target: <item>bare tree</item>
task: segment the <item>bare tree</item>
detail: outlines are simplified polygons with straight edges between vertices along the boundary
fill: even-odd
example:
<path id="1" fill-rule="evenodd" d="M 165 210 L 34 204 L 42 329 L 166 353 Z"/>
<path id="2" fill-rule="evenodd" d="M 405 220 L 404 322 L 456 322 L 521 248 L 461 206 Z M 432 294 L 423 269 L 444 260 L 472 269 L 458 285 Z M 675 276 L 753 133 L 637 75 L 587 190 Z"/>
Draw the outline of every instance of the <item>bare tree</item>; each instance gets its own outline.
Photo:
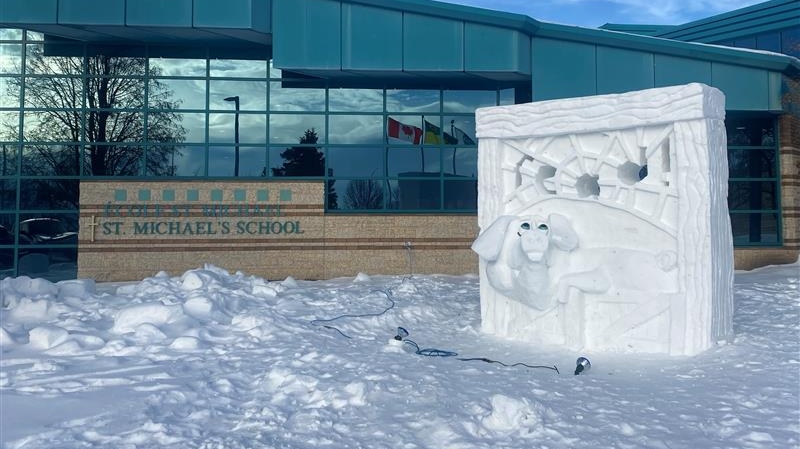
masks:
<path id="1" fill-rule="evenodd" d="M 150 175 L 170 175 L 175 173 L 170 161 L 178 151 L 177 145 L 183 142 L 186 131 L 181 122 L 181 116 L 174 112 L 180 102 L 173 99 L 173 92 L 158 80 L 150 79 L 146 103 L 145 80 L 146 59 L 138 58 L 97 55 L 82 57 L 46 56 L 40 46 L 33 46 L 27 56 L 24 85 L 26 113 L 22 140 L 26 150 L 22 156 L 26 174 L 49 176 L 77 175 L 81 172 L 98 176 L 131 176 L 146 173 Z M 65 195 L 77 201 L 76 183 L 72 182 L 56 187 L 67 191 L 41 193 Z M 22 78 L 11 78 L 8 93 L 17 97 L 22 90 Z M 146 139 L 152 143 L 162 144 L 146 150 L 142 142 Z M 151 69 L 149 75 L 153 77 L 159 74 L 158 69 Z M 144 112 L 146 107 L 150 109 L 145 127 Z M 19 139 L 18 128 L 12 138 Z"/>
<path id="2" fill-rule="evenodd" d="M 349 182 L 345 191 L 343 202 L 348 209 L 379 209 L 383 208 L 384 192 L 380 181 L 371 179 L 364 179 L 362 180 L 353 180 Z"/>

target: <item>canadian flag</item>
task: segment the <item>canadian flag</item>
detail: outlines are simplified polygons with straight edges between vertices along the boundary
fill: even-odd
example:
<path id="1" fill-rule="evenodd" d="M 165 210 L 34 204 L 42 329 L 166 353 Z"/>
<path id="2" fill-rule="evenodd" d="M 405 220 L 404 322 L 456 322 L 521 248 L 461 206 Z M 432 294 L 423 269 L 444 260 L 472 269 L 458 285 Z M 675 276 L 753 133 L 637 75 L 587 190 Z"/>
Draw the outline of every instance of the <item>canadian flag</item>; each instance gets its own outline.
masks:
<path id="1" fill-rule="evenodd" d="M 391 118 L 388 118 L 388 126 L 387 133 L 389 137 L 391 137 L 417 144 L 421 143 L 423 132 L 421 128 L 404 124 Z"/>

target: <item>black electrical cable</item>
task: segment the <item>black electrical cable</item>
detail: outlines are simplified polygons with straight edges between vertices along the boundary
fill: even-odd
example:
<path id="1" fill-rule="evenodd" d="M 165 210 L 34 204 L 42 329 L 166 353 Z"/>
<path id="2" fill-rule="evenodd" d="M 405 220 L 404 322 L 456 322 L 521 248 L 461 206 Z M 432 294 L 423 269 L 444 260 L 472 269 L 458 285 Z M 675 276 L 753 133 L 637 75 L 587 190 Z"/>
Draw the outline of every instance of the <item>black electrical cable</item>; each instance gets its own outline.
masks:
<path id="1" fill-rule="evenodd" d="M 380 312 L 360 314 L 343 314 L 332 318 L 324 319 L 316 319 L 311 321 L 311 325 L 318 325 L 333 330 L 348 339 L 353 338 L 334 326 L 321 323 L 329 323 L 340 319 L 347 318 L 379 317 L 383 315 L 394 308 L 396 304 L 388 290 L 374 290 L 369 293 L 383 293 L 391 304 Z M 413 347 L 415 355 L 430 357 L 453 357 L 458 356 L 458 352 L 434 348 L 421 348 L 415 341 L 404 338 L 409 334 L 406 329 L 399 327 L 398 334 L 393 338 Z M 483 357 L 476 357 L 472 358 L 456 358 L 460 361 L 480 361 L 499 364 L 505 367 L 510 367 L 523 366 L 532 369 L 548 369 L 560 374 L 557 366 L 531 365 L 519 362 L 510 365 L 503 362 L 490 359 Z"/>
<path id="2" fill-rule="evenodd" d="M 334 326 L 320 323 L 329 323 L 340 319 L 349 318 L 380 317 L 395 307 L 395 302 L 388 291 L 382 290 L 374 290 L 369 293 L 383 293 L 388 301 L 390 302 L 390 305 L 380 312 L 375 313 L 355 314 L 345 314 L 327 319 L 316 319 L 309 322 L 313 325 L 318 325 L 328 329 L 334 330 L 346 338 L 351 339 L 352 338 Z"/>

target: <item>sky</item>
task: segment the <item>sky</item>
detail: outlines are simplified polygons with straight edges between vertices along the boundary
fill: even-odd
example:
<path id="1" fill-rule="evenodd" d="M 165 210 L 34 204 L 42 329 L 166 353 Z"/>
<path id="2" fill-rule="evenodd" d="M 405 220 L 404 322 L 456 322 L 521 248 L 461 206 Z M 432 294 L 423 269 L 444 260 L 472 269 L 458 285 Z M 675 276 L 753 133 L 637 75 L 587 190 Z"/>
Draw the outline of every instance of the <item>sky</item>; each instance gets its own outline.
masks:
<path id="1" fill-rule="evenodd" d="M 690 448 L 729 449 L 797 448 L 800 443 L 800 369 L 799 262 L 735 274 L 734 340 L 691 357 L 592 350 L 581 351 L 505 339 L 482 332 L 478 276 L 429 275 L 384 276 L 367 274 L 321 281 L 269 280 L 208 265 L 181 273 L 160 272 L 137 282 L 99 285 L 87 279 L 52 282 L 24 277 L 0 279 L 0 447 L 11 449 L 80 448 L 156 449 L 367 448 L 505 449 Z M 447 357 L 428 357 L 417 353 L 415 346 L 458 352 Z M 592 366 L 574 376 L 578 356 L 587 356 Z M 399 325 L 409 333 L 396 341 Z M 598 326 L 589 320 L 587 334 Z"/>
<path id="2" fill-rule="evenodd" d="M 537 20 L 588 27 L 598 27 L 606 23 L 677 25 L 760 3 L 759 0 L 583 0 L 446 0 L 447 2 L 527 15 Z"/>

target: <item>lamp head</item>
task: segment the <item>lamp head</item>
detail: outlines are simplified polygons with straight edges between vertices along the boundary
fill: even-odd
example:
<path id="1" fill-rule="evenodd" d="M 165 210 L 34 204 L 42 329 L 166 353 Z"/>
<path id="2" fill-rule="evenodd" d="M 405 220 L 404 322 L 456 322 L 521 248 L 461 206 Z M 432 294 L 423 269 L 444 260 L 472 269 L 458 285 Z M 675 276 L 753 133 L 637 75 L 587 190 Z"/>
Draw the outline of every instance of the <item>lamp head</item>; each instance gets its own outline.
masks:
<path id="1" fill-rule="evenodd" d="M 237 101 L 239 100 L 239 96 L 232 96 L 224 98 L 224 101 Z"/>

